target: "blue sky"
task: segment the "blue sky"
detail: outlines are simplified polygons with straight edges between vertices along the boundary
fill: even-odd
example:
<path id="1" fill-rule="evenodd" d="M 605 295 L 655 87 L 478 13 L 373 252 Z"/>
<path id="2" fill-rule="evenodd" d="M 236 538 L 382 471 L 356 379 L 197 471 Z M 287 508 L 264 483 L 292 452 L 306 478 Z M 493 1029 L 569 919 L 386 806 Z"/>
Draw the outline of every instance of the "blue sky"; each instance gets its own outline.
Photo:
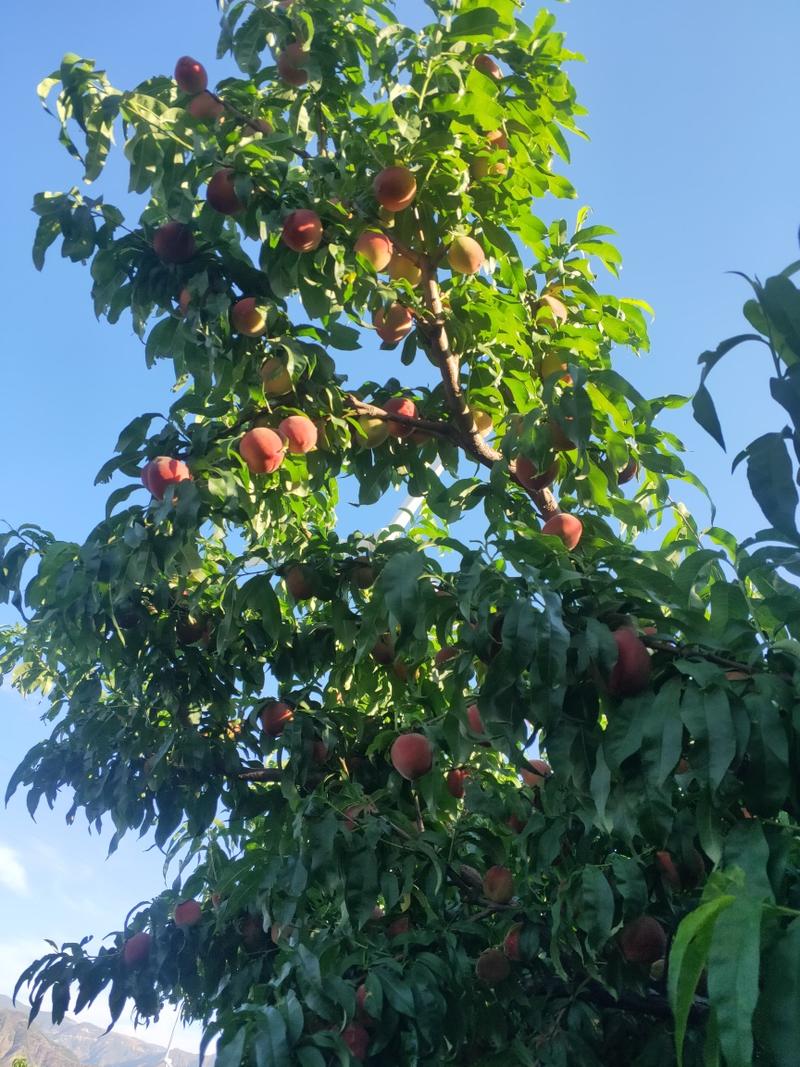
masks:
<path id="1" fill-rule="evenodd" d="M 584 124 L 592 140 L 575 144 L 571 177 L 597 222 L 615 226 L 626 266 L 615 291 L 649 300 L 658 315 L 652 327 L 653 353 L 640 362 L 621 354 L 618 368 L 647 393 L 690 392 L 697 383 L 697 354 L 741 329 L 742 282 L 724 273 L 735 268 L 767 276 L 798 256 L 800 144 L 795 133 L 800 81 L 796 57 L 800 10 L 796 0 L 770 0 L 757 11 L 750 0 L 673 0 L 668 4 L 646 4 L 638 0 L 578 0 L 554 6 L 571 47 L 589 59 L 571 70 L 582 100 L 591 110 Z M 171 72 L 176 57 L 187 52 L 205 60 L 215 80 L 230 69 L 215 60 L 216 20 L 213 0 L 139 0 L 135 7 L 98 0 L 42 0 L 35 9 L 14 3 L 4 14 L 4 121 L 7 149 L 4 183 L 4 247 L 0 301 L 4 334 L 0 482 L 0 516 L 12 523 L 32 520 L 66 538 L 81 539 L 101 515 L 105 491 L 91 486 L 98 466 L 111 454 L 118 431 L 134 414 L 166 407 L 171 379 L 167 366 L 146 372 L 141 347 L 125 321 L 113 329 L 93 320 L 85 270 L 53 257 L 41 276 L 31 267 L 32 196 L 41 189 L 60 190 L 80 181 L 77 170 L 55 140 L 55 126 L 41 111 L 33 89 L 68 50 L 96 59 L 117 86 L 129 87 L 155 72 Z M 42 936 L 61 941 L 117 928 L 129 906 L 161 889 L 161 857 L 131 839 L 106 863 L 106 840 L 88 836 L 79 823 L 67 832 L 61 808 L 31 824 L 20 796 L 0 816 L 0 992 L 8 992 L 19 969 L 41 951 Z M 714 387 L 731 454 L 779 420 L 769 401 L 762 352 L 742 349 L 715 373 Z M 731 479 L 728 460 L 685 414 L 675 413 L 666 425 L 682 435 L 690 451 L 687 464 L 706 481 L 719 507 L 718 521 L 742 537 L 762 525 L 741 473 Z M 0 779 L 6 781 L 24 751 L 44 734 L 35 709 L 4 688 L 0 690 L 4 743 L 0 749 Z M 124 170 L 114 163 L 104 185 L 112 201 L 123 202 Z M 401 0 L 402 17 L 417 24 L 425 10 L 419 0 Z M 168 1019 L 153 1035 L 166 1040 Z"/>

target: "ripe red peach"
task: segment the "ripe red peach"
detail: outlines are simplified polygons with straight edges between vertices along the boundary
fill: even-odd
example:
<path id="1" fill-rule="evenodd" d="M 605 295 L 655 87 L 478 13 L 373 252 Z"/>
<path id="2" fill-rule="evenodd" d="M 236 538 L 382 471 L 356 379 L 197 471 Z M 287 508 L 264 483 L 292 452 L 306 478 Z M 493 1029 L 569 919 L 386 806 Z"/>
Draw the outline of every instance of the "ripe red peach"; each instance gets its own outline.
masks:
<path id="1" fill-rule="evenodd" d="M 542 533 L 559 537 L 563 542 L 568 550 L 572 551 L 576 548 L 582 537 L 583 525 L 577 517 L 563 513 L 560 513 L 550 518 L 542 528 Z"/>
<path id="2" fill-rule="evenodd" d="M 390 398 L 384 405 L 384 410 L 392 414 L 397 414 L 413 418 L 417 418 L 417 409 L 415 403 L 408 398 L 401 397 L 399 398 Z M 399 438 L 407 437 L 413 431 L 413 426 L 399 421 L 389 420 L 386 425 L 389 434 Z"/>
<path id="3" fill-rule="evenodd" d="M 490 868 L 483 877 L 483 893 L 486 898 L 496 903 L 509 903 L 514 894 L 514 881 L 510 870 L 503 866 L 497 865 Z"/>
<path id="4" fill-rule="evenodd" d="M 631 456 L 625 467 L 620 470 L 617 477 L 618 485 L 622 486 L 632 480 L 638 475 L 639 469 L 639 464 L 635 457 Z"/>
<path id="5" fill-rule="evenodd" d="M 376 311 L 373 317 L 373 324 L 379 337 L 384 343 L 394 345 L 404 338 L 411 331 L 413 324 L 413 317 L 410 311 L 402 305 L 395 303 L 386 309 L 380 308 Z"/>
<path id="6" fill-rule="evenodd" d="M 393 246 L 391 241 L 381 232 L 366 230 L 359 237 L 355 243 L 354 248 L 355 252 L 362 256 L 368 261 L 375 271 L 382 271 L 388 266 L 393 257 Z"/>
<path id="7" fill-rule="evenodd" d="M 393 743 L 390 754 L 392 763 L 396 771 L 406 780 L 413 781 L 425 775 L 431 770 L 433 759 L 433 750 L 430 742 L 424 735 L 415 733 L 401 734 Z"/>
<path id="8" fill-rule="evenodd" d="M 259 714 L 262 730 L 271 737 L 277 737 L 281 735 L 285 727 L 293 721 L 293 708 L 284 701 L 270 700 L 262 704 Z"/>
<path id="9" fill-rule="evenodd" d="M 503 77 L 501 69 L 493 58 L 485 53 L 480 53 L 473 61 L 473 66 L 482 73 L 496 80 L 500 80 Z"/>
<path id="10" fill-rule="evenodd" d="M 477 704 L 473 704 L 467 707 L 466 714 L 469 728 L 473 733 L 481 735 L 485 734 L 485 727 Z"/>
<path id="11" fill-rule="evenodd" d="M 412 172 L 403 166 L 393 166 L 384 169 L 375 176 L 373 183 L 373 189 L 375 197 L 379 204 L 388 211 L 395 213 L 407 208 L 414 200 L 417 190 L 416 180 Z"/>
<path id="12" fill-rule="evenodd" d="M 370 1037 L 368 1032 L 365 1027 L 356 1023 L 351 1023 L 342 1031 L 341 1036 L 343 1041 L 353 1058 L 359 1061 L 363 1061 L 367 1058 L 370 1041 Z"/>
<path id="13" fill-rule="evenodd" d="M 187 225 L 176 221 L 171 221 L 157 228 L 153 235 L 152 246 L 157 256 L 166 264 L 173 265 L 186 263 L 193 258 L 196 252 L 196 243 L 191 230 Z"/>
<path id="14" fill-rule="evenodd" d="M 612 696 L 622 697 L 636 695 L 648 687 L 652 668 L 651 659 L 647 648 L 632 629 L 625 627 L 615 630 L 612 635 L 617 646 L 618 656 L 608 680 L 608 689 Z"/>
<path id="15" fill-rule="evenodd" d="M 306 565 L 295 563 L 285 569 L 282 575 L 285 584 L 292 597 L 297 601 L 311 600 L 316 594 L 316 585 L 314 571 Z"/>
<path id="16" fill-rule="evenodd" d="M 194 95 L 198 94 L 207 89 L 208 77 L 206 69 L 200 62 L 189 56 L 181 56 L 176 63 L 174 74 L 174 78 L 178 86 L 183 92 Z"/>
<path id="17" fill-rule="evenodd" d="M 235 172 L 230 168 L 222 168 L 214 173 L 207 186 L 206 198 L 209 205 L 218 212 L 224 215 L 234 215 L 243 210 L 244 205 L 238 196 L 235 189 Z"/>
<path id="18" fill-rule="evenodd" d="M 522 924 L 516 923 L 507 933 L 503 942 L 503 949 L 504 953 L 509 960 L 516 961 L 521 960 L 520 941 L 520 936 L 522 932 Z"/>
<path id="19" fill-rule="evenodd" d="M 453 272 L 466 275 L 472 275 L 478 272 L 485 262 L 485 254 L 479 243 L 469 236 L 457 236 L 450 245 L 447 254 L 448 262 Z"/>
<path id="20" fill-rule="evenodd" d="M 465 791 L 465 783 L 469 776 L 469 771 L 464 768 L 453 768 L 447 773 L 446 782 L 447 789 L 451 796 L 457 799 L 463 798 Z"/>
<path id="21" fill-rule="evenodd" d="M 191 473 L 185 461 L 164 456 L 159 456 L 148 462 L 143 469 L 141 475 L 142 482 L 154 498 L 162 501 L 168 485 L 172 485 L 192 479 Z"/>
<path id="22" fill-rule="evenodd" d="M 225 111 L 224 103 L 207 90 L 199 93 L 190 100 L 187 106 L 188 113 L 194 118 L 200 121 L 213 122 L 221 118 Z"/>
<path id="23" fill-rule="evenodd" d="M 180 902 L 174 909 L 174 920 L 176 925 L 181 928 L 189 928 L 199 924 L 202 918 L 202 908 L 198 901 L 191 899 Z"/>
<path id="24" fill-rule="evenodd" d="M 263 335 L 267 326 L 267 319 L 264 308 L 259 305 L 255 297 L 245 297 L 238 300 L 231 309 L 231 321 L 235 330 L 244 336 L 255 337 Z"/>
<path id="25" fill-rule="evenodd" d="M 266 473 L 272 473 L 280 467 L 285 457 L 284 440 L 277 432 L 265 427 L 257 427 L 244 434 L 239 443 L 239 451 L 251 472 L 255 474 Z"/>
<path id="26" fill-rule="evenodd" d="M 305 415 L 292 415 L 283 419 L 279 425 L 279 431 L 286 439 L 286 447 L 289 452 L 303 454 L 313 450 L 317 446 L 318 430 L 314 422 Z"/>
<path id="27" fill-rule="evenodd" d="M 622 929 L 618 937 L 619 946 L 625 959 L 630 963 L 651 964 L 664 957 L 667 943 L 666 933 L 660 922 L 651 916 L 643 915 L 626 924 Z"/>
<path id="28" fill-rule="evenodd" d="M 282 229 L 282 240 L 292 250 L 299 253 L 305 253 L 317 249 L 321 243 L 323 232 L 322 222 L 318 214 L 310 209 L 299 209 L 290 213 L 285 220 Z"/>
<path id="29" fill-rule="evenodd" d="M 149 960 L 152 944 L 152 936 L 146 932 L 139 932 L 132 935 L 124 944 L 122 951 L 122 957 L 125 968 L 129 970 L 139 969 L 145 965 Z"/>
<path id="30" fill-rule="evenodd" d="M 548 778 L 552 776 L 552 770 L 548 762 L 538 759 L 528 760 L 531 770 L 523 769 L 520 771 L 520 775 L 526 785 L 536 788 L 541 786 Z"/>
<path id="31" fill-rule="evenodd" d="M 551 486 L 558 473 L 558 462 L 553 462 L 544 472 L 539 473 L 536 464 L 525 455 L 518 455 L 515 461 L 515 470 L 516 478 L 524 488 L 530 491 L 540 491 Z"/>
<path id="32" fill-rule="evenodd" d="M 277 58 L 277 72 L 284 82 L 295 87 L 302 87 L 308 82 L 309 78 L 307 71 L 303 68 L 309 60 L 309 53 L 303 50 L 302 46 L 297 41 L 286 46 Z"/>

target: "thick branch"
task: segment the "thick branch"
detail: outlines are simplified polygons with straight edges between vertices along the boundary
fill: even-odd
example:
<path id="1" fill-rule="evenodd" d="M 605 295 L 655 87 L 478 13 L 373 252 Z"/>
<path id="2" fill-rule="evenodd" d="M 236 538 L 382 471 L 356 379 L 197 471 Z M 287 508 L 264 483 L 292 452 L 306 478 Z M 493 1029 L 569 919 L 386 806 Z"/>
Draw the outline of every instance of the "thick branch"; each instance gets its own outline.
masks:
<path id="1" fill-rule="evenodd" d="M 480 433 L 461 387 L 459 357 L 451 350 L 446 330 L 444 311 L 435 270 L 428 261 L 422 263 L 425 303 L 434 320 L 426 332 L 432 351 L 440 370 L 447 405 L 453 416 L 464 450 L 481 464 L 489 468 L 503 459 L 502 454 L 487 443 Z M 531 490 L 522 485 L 530 495 L 543 517 L 548 518 L 559 513 L 558 505 L 550 490 Z M 518 484 L 522 484 L 512 468 L 512 474 Z"/>

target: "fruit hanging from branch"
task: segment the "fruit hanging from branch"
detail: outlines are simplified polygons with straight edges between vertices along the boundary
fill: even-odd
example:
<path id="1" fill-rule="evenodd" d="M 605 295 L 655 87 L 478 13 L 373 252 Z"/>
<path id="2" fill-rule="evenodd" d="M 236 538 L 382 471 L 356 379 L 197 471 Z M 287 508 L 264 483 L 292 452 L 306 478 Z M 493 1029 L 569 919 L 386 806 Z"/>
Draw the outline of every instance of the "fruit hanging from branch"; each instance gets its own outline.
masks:
<path id="1" fill-rule="evenodd" d="M 164 456 L 159 456 L 148 462 L 141 472 L 141 481 L 156 500 L 163 500 L 168 486 L 192 480 L 192 475 L 186 463 L 182 460 Z"/>
<path id="2" fill-rule="evenodd" d="M 282 233 L 282 241 L 291 249 L 299 253 L 306 253 L 317 249 L 322 241 L 323 229 L 321 220 L 318 214 L 310 209 L 299 209 L 290 213 L 283 224 Z"/>
<path id="3" fill-rule="evenodd" d="M 394 345 L 404 338 L 412 329 L 414 320 L 410 311 L 405 307 L 395 302 L 388 309 L 378 308 L 373 317 L 373 323 L 380 339 L 387 344 Z"/>
<path id="4" fill-rule="evenodd" d="M 457 236 L 448 247 L 447 258 L 452 271 L 458 274 L 471 275 L 477 273 L 485 262 L 485 255 L 482 248 L 478 242 L 469 236 Z"/>
<path id="5" fill-rule="evenodd" d="M 243 297 L 234 304 L 231 310 L 231 322 L 235 330 L 245 336 L 256 337 L 264 334 L 267 327 L 267 319 L 264 308 L 255 297 Z"/>
<path id="6" fill-rule="evenodd" d="M 430 741 L 422 734 L 411 733 L 400 735 L 393 744 L 391 750 L 391 761 L 396 771 L 404 778 L 411 781 L 417 780 L 427 774 L 431 769 L 433 762 L 433 751 Z"/>
<path id="7" fill-rule="evenodd" d="M 632 628 L 622 628 L 615 631 L 612 635 L 617 647 L 617 658 L 608 680 L 608 689 L 611 694 L 618 697 L 634 696 L 648 687 L 652 669 L 652 662 L 647 648 Z"/>
<path id="8" fill-rule="evenodd" d="M 239 451 L 252 474 L 271 474 L 280 467 L 285 457 L 285 443 L 283 438 L 274 430 L 264 427 L 257 427 L 244 434 L 239 443 Z"/>
<path id="9" fill-rule="evenodd" d="M 318 439 L 318 430 L 314 422 L 305 415 L 292 415 L 283 419 L 278 426 L 279 433 L 285 438 L 287 451 L 298 454 L 305 454 L 316 448 Z"/>
<path id="10" fill-rule="evenodd" d="M 417 195 L 417 183 L 414 174 L 404 166 L 391 166 L 378 173 L 374 178 L 373 189 L 376 201 L 386 210 L 393 213 L 402 211 L 411 205 Z"/>
<path id="11" fill-rule="evenodd" d="M 206 196 L 208 204 L 215 210 L 224 215 L 235 215 L 243 210 L 244 205 L 237 194 L 235 188 L 235 172 L 230 168 L 222 168 L 213 175 L 208 184 Z"/>
<path id="12" fill-rule="evenodd" d="M 739 1060 L 765 1062 L 795 1003 L 772 976 L 797 973 L 795 914 L 800 882 L 791 857 L 798 814 L 796 611 L 771 543 L 750 548 L 675 504 L 681 447 L 666 423 L 678 391 L 648 402 L 623 378 L 615 350 L 648 348 L 644 305 L 603 290 L 597 265 L 617 266 L 609 228 L 574 201 L 567 171 L 569 139 L 580 119 L 563 39 L 546 13 L 526 27 L 519 4 L 436 0 L 437 18 L 419 30 L 399 25 L 386 4 L 230 0 L 223 13 L 222 52 L 233 57 L 217 96 L 201 62 L 182 56 L 174 73 L 121 92 L 87 61 L 68 58 L 41 89 L 88 183 L 97 182 L 114 138 L 124 138 L 135 218 L 83 185 L 37 197 L 36 262 L 59 236 L 65 258 L 90 263 L 94 311 L 113 322 L 130 312 L 148 362 L 175 369 L 173 396 L 127 426 L 97 480 L 128 476 L 83 544 L 54 539 L 29 524 L 0 535 L 0 594 L 26 612 L 20 627 L 0 629 L 0 658 L 14 685 L 46 703 L 47 732 L 14 775 L 32 807 L 66 793 L 70 813 L 146 835 L 176 860 L 172 885 L 124 920 L 111 948 L 74 940 L 33 965 L 32 1004 L 52 991 L 55 1014 L 109 987 L 113 1006 L 151 1020 L 166 1002 L 211 1025 L 220 1063 L 393 1064 L 672 1063 L 679 1026 L 663 977 L 677 984 L 687 1031 L 685 1065 L 731 1060 L 730 1019 L 741 1025 Z M 792 553 L 794 495 L 771 461 L 769 501 Z M 783 349 L 776 365 L 800 359 L 791 331 L 778 329 Z M 792 306 L 791 271 L 768 289 Z M 691 987 L 701 965 L 708 969 L 707 998 Z M 782 450 L 784 438 L 769 434 L 759 447 Z"/>
<path id="13" fill-rule="evenodd" d="M 569 551 L 575 550 L 580 542 L 583 534 L 583 524 L 576 516 L 560 513 L 547 520 L 542 528 L 542 534 L 559 537 Z"/>
<path id="14" fill-rule="evenodd" d="M 294 718 L 294 712 L 292 706 L 283 701 L 269 700 L 262 705 L 258 715 L 263 732 L 272 737 L 279 737 Z"/>
<path id="15" fill-rule="evenodd" d="M 182 56 L 177 60 L 174 72 L 174 78 L 180 90 L 188 94 L 197 95 L 208 89 L 208 74 L 202 63 L 189 56 Z"/>
<path id="16" fill-rule="evenodd" d="M 383 271 L 390 263 L 393 257 L 393 245 L 387 236 L 380 232 L 372 230 L 365 230 L 354 243 L 354 251 L 365 258 L 376 271 Z"/>
<path id="17" fill-rule="evenodd" d="M 175 265 L 187 263 L 195 256 L 197 249 L 195 239 L 191 229 L 185 224 L 175 221 L 170 221 L 159 227 L 154 233 L 152 243 L 156 255 L 166 264 Z"/>

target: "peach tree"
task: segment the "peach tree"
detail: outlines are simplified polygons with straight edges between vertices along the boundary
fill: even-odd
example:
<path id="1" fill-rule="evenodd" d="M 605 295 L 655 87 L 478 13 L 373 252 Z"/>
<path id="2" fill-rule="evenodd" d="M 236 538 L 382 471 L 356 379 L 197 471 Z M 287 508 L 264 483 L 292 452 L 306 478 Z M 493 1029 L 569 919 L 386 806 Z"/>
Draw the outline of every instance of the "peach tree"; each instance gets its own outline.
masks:
<path id="1" fill-rule="evenodd" d="M 217 1067 L 344 1064 L 619 1065 L 794 1063 L 800 1036 L 798 600 L 793 583 L 798 548 L 788 430 L 769 439 L 785 461 L 770 464 L 770 523 L 752 553 L 715 525 L 704 530 L 674 495 L 676 481 L 700 486 L 681 461 L 682 443 L 661 425 L 684 396 L 643 397 L 614 366 L 620 350 L 647 350 L 646 304 L 602 293 L 597 274 L 620 266 L 609 228 L 557 203 L 577 196 L 564 172 L 581 111 L 564 67 L 573 57 L 547 12 L 526 23 L 513 0 L 428 0 L 431 23 L 413 31 L 382 0 L 228 0 L 218 49 L 239 71 L 210 88 L 207 67 L 190 56 L 131 91 L 119 91 L 92 62 L 69 54 L 39 90 L 87 184 L 99 179 L 116 138 L 131 168 L 126 212 L 82 186 L 36 196 L 35 264 L 57 242 L 65 258 L 90 265 L 94 313 L 133 324 L 148 362 L 172 360 L 176 387 L 170 409 L 133 419 L 97 479 L 113 483 L 104 517 L 81 544 L 65 543 L 30 525 L 1 536 L 0 587 L 24 621 L 3 631 L 0 664 L 23 693 L 42 696 L 49 735 L 26 755 L 8 790 L 25 789 L 30 811 L 66 792 L 72 820 L 155 839 L 177 872 L 169 889 L 121 916 L 117 935 L 56 947 L 24 972 L 34 1016 L 50 997 L 55 1020 L 107 996 L 112 1022 L 131 1007 L 144 1022 L 172 1003 L 217 1041 Z M 777 328 L 761 287 L 750 312 L 773 355 L 783 405 L 798 411 L 790 375 L 800 344 Z M 721 436 L 705 384 L 694 401 L 699 419 Z M 393 523 L 391 494 L 398 488 L 418 499 Z M 797 293 L 786 274 L 781 307 L 797 323 Z"/>

